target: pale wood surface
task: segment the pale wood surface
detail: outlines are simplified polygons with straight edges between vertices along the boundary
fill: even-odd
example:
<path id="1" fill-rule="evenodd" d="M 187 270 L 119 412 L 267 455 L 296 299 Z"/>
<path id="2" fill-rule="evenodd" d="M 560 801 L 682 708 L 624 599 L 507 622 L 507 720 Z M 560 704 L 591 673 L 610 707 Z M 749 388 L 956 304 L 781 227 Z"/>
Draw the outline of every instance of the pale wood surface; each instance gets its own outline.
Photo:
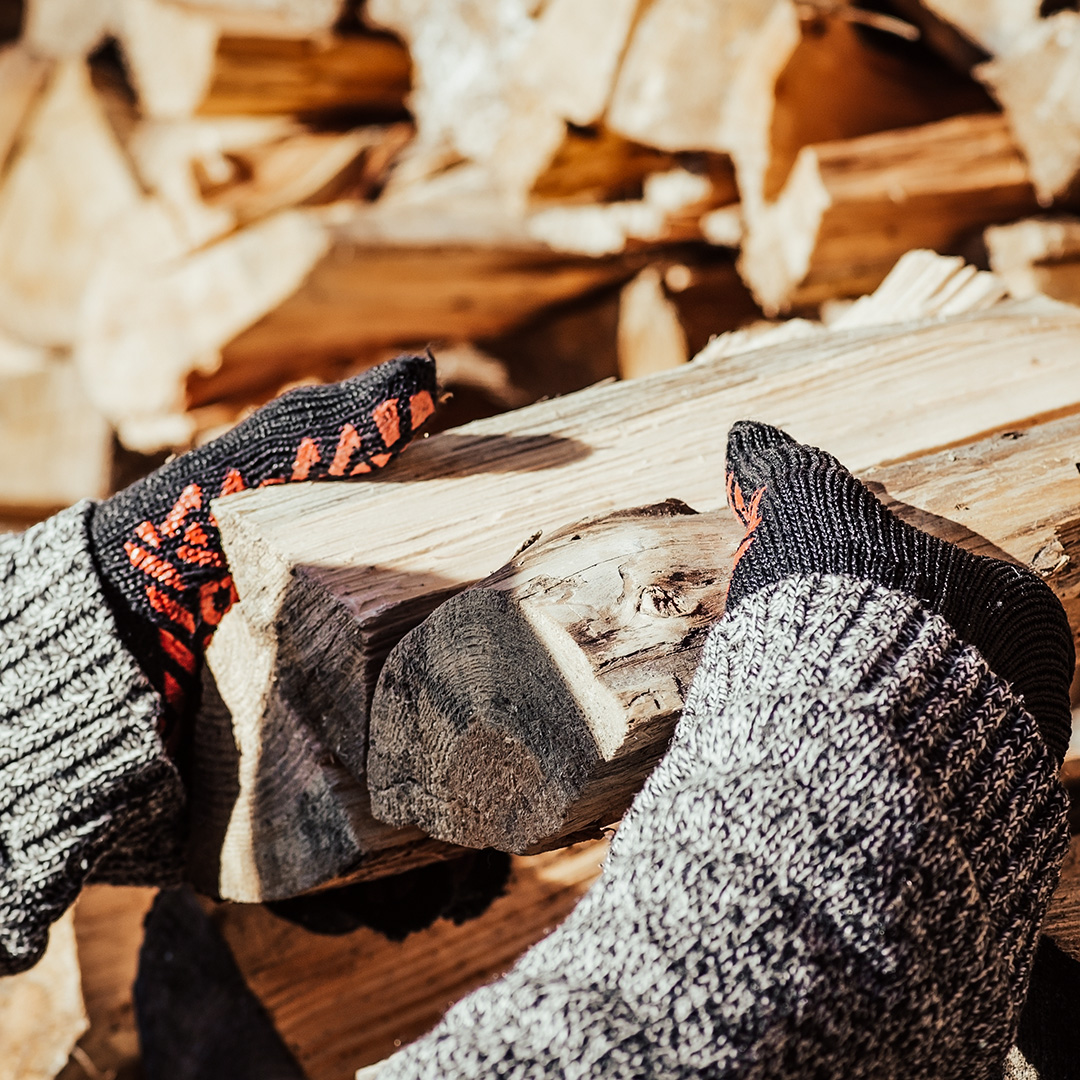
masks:
<path id="1" fill-rule="evenodd" d="M 857 471 L 885 458 L 901 458 L 1077 405 L 1075 366 L 1080 346 L 1080 313 L 1064 308 L 1042 314 L 1006 303 L 978 315 L 899 328 L 854 330 L 782 345 L 617 385 L 597 387 L 434 437 L 413 448 L 384 476 L 366 485 L 296 485 L 223 499 L 216 510 L 250 626 L 272 628 L 284 598 L 326 589 L 365 636 L 365 649 L 373 659 L 368 687 L 386 650 L 445 597 L 503 565 L 525 537 L 593 514 L 675 497 L 703 510 L 722 505 L 723 436 L 732 421 L 748 415 L 776 423 L 804 441 L 824 444 Z"/>
<path id="2" fill-rule="evenodd" d="M 81 993 L 79 967 L 71 912 L 52 925 L 48 947 L 38 964 L 26 972 L 0 979 L 0 1080 L 52 1080 L 63 1066 L 76 1042 L 88 1026 Z"/>
<path id="3" fill-rule="evenodd" d="M 1068 192 L 1080 166 L 1080 14 L 1074 11 L 1062 11 L 1044 20 L 1037 20 L 1015 39 L 1008 42 L 996 58 L 978 68 L 975 72 L 1002 105 L 1017 142 L 1025 155 L 1033 182 L 1044 204 Z"/>
<path id="4" fill-rule="evenodd" d="M 1017 297 L 1033 296 L 1040 293 L 1069 303 L 1080 303 L 1080 220 L 1072 217 L 1029 218 L 1012 224 L 989 227 L 984 235 L 991 266 L 1008 284 L 1011 294 Z"/>
<path id="5" fill-rule="evenodd" d="M 400 43 L 386 36 L 357 36 L 267 40 L 263 38 L 224 37 L 218 42 L 211 75 L 204 95 L 196 104 L 201 115 L 250 115 L 300 113 L 331 109 L 364 109 L 392 113 L 402 110 L 410 84 L 410 56 Z"/>
<path id="6" fill-rule="evenodd" d="M 393 649 L 382 671 L 371 708 L 367 782 L 375 815 L 383 821 L 419 825 L 426 833 L 466 845 L 521 852 L 563 846 L 574 835 L 590 835 L 619 818 L 668 745 L 709 628 L 722 615 L 730 560 L 743 531 L 728 513 L 696 514 L 680 504 L 662 504 L 572 525 L 528 547 L 501 571 L 443 604 Z"/>
<path id="7" fill-rule="evenodd" d="M 679 367 L 689 359 L 686 334 L 681 324 L 675 304 L 666 296 L 660 271 L 654 266 L 649 266 L 624 287 L 621 293 L 617 342 L 620 378 L 627 379 Z"/>
<path id="8" fill-rule="evenodd" d="M 0 507 L 44 515 L 84 498 L 100 498 L 108 494 L 113 450 L 111 428 L 90 401 L 78 373 L 72 365 L 43 350 L 7 348 L 0 341 L 0 463 Z"/>
<path id="9" fill-rule="evenodd" d="M 1026 165 L 1002 116 L 980 113 L 911 128 L 803 148 L 777 201 L 749 220 L 739 267 L 767 314 L 840 296 L 856 296 L 875 288 L 902 254 L 915 247 L 949 251 L 970 231 L 999 220 L 1024 216 L 1036 210 L 1037 202 Z"/>

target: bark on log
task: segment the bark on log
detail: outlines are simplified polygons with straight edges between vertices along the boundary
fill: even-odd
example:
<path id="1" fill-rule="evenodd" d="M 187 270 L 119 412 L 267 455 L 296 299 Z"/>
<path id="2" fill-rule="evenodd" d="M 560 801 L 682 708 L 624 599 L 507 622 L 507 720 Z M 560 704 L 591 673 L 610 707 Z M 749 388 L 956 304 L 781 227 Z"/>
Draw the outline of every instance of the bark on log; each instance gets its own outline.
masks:
<path id="1" fill-rule="evenodd" d="M 503 566 L 525 537 L 594 514 L 675 497 L 706 510 L 722 506 L 723 434 L 732 421 L 749 414 L 778 424 L 805 441 L 824 444 L 857 470 L 880 460 L 902 458 L 989 431 L 1028 426 L 1034 418 L 1077 405 L 1073 356 L 1080 340 L 1080 312 L 1042 300 L 1034 308 L 1009 302 L 972 316 L 884 328 L 864 328 L 795 341 L 612 386 L 601 386 L 433 437 L 410 449 L 386 476 L 372 484 L 292 486 L 241 495 L 217 503 L 215 510 L 242 600 L 238 607 L 263 650 L 272 650 L 279 674 L 293 670 L 298 688 L 316 671 L 323 690 L 349 703 L 348 716 L 314 707 L 306 690 L 290 698 L 330 749 L 353 773 L 363 774 L 366 756 L 366 706 L 384 657 L 393 645 L 444 600 Z"/>
<path id="2" fill-rule="evenodd" d="M 371 708 L 367 780 L 376 817 L 398 825 L 414 824 L 435 837 L 469 846 L 528 851 L 560 846 L 573 836 L 593 834 L 620 817 L 668 744 L 709 626 L 722 614 L 728 567 L 742 532 L 727 514 L 651 518 L 647 511 L 572 526 L 529 549 L 501 571 L 442 605 L 391 652 L 381 674 Z M 910 506 L 896 509 L 918 526 L 982 554 L 1011 557 L 1042 574 L 1068 608 L 1075 633 L 1080 633 L 1080 496 L 1072 458 L 1080 436 L 1080 419 L 1073 417 L 919 458 L 902 465 L 871 470 L 867 478 Z"/>
<path id="3" fill-rule="evenodd" d="M 279 660 L 275 653 L 259 649 L 243 619 L 231 616 L 217 631 L 208 653 L 203 703 L 195 729 L 187 875 L 206 894 L 243 903 L 290 898 L 316 888 L 388 875 L 459 853 L 413 829 L 395 829 L 372 819 L 366 787 L 337 762 L 296 710 L 307 690 L 315 694 L 323 711 L 348 710 L 351 692 L 340 684 L 341 699 L 318 694 L 319 675 L 297 688 L 295 674 L 278 677 Z"/>
<path id="4" fill-rule="evenodd" d="M 950 119 L 929 125 L 806 147 L 801 151 L 779 198 L 760 213 L 749 217 L 739 269 L 767 314 L 838 297 L 859 295 L 875 288 L 902 254 L 912 248 L 953 249 L 972 231 L 996 221 L 1034 213 L 1038 204 L 1025 164 L 1002 117 L 989 113 Z"/>

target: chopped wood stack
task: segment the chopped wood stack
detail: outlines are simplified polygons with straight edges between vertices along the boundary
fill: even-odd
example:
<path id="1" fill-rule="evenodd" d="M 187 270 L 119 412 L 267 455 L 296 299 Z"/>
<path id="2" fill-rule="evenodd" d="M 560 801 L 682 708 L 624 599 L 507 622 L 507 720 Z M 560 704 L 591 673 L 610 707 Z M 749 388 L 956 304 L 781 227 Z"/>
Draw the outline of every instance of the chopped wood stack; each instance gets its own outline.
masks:
<path id="1" fill-rule="evenodd" d="M 204 892 L 242 902 L 273 899 L 422 864 L 479 843 L 522 852 L 557 847 L 614 823 L 668 739 L 704 629 L 720 609 L 732 525 L 720 509 L 723 434 L 730 420 L 753 413 L 827 446 L 959 542 L 997 547 L 1044 573 L 1080 628 L 1080 504 L 1068 484 L 1076 435 L 1076 414 L 1080 313 L 1045 298 L 1080 303 L 1080 226 L 1074 218 L 1080 163 L 1080 15 L 1067 9 L 1043 18 L 1035 1 L 895 0 L 892 15 L 822 0 L 547 0 L 365 0 L 25 0 L 21 23 L 0 14 L 0 460 L 0 524 L 23 525 L 81 497 L 106 495 L 134 467 L 212 436 L 289 383 L 342 377 L 402 350 L 434 343 L 443 381 L 455 392 L 440 424 L 490 417 L 410 449 L 393 484 L 281 489 L 222 502 L 217 510 L 243 599 L 217 633 L 196 744 L 190 874 Z M 517 861 L 518 887 L 476 928 L 439 926 L 401 949 L 363 935 L 322 944 L 255 908 L 222 907 L 216 915 L 246 977 L 311 1080 L 338 1080 L 434 1023 L 448 999 L 503 967 L 572 907 L 602 857 L 591 846 Z M 53 1075 L 89 1021 L 62 1077 L 128 1076 L 138 1066 L 129 995 L 149 892 L 90 890 L 35 978 L 10 986 L 4 1015 L 41 1021 L 19 1078 Z M 485 680 L 503 677 L 509 641 L 550 675 L 544 689 L 572 712 L 556 755 L 543 754 L 483 703 Z M 432 746 L 414 731 L 446 716 L 430 706 L 462 671 L 443 662 L 447 634 L 464 625 L 482 641 L 461 696 L 478 715 L 469 736 Z M 357 551 L 358 529 L 391 515 L 400 528 L 373 546 Z M 501 417 L 491 415 L 607 380 L 641 377 Z M 636 554 L 573 560 L 632 532 Z M 992 266 L 993 274 L 907 251 L 922 246 Z M 675 498 L 702 512 L 624 515 Z M 1039 512 L 1020 522 L 1012 511 L 1020 488 Z M 616 604 L 614 579 L 633 582 L 632 603 Z M 464 794 L 460 791 L 459 769 L 489 778 Z M 485 749 L 498 742 L 505 767 L 493 776 Z M 569 618 L 567 594 L 590 609 L 590 620 Z"/>
<path id="2" fill-rule="evenodd" d="M 0 49 L 0 448 L 36 464 L 0 478 L 2 516 L 28 519 L 112 486 L 113 429 L 125 447 L 147 453 L 184 448 L 295 380 L 337 378 L 402 349 L 438 342 L 459 350 L 450 423 L 506 408 L 507 396 L 492 392 L 492 371 L 515 403 L 684 363 L 714 335 L 781 311 L 803 312 L 872 290 L 908 248 L 969 251 L 984 227 L 1004 225 L 1069 197 L 1080 158 L 1080 110 L 1069 75 L 1075 12 L 1041 18 L 1031 3 L 983 5 L 941 0 L 899 3 L 900 18 L 835 4 L 693 0 L 509 3 L 479 14 L 464 0 L 268 3 L 251 0 L 26 0 L 22 23 Z M 32 423 L 7 419 L 27 394 L 37 398 Z M 576 318 L 592 325 L 588 341 L 573 329 Z M 50 452 L 40 432 L 58 432 Z"/>

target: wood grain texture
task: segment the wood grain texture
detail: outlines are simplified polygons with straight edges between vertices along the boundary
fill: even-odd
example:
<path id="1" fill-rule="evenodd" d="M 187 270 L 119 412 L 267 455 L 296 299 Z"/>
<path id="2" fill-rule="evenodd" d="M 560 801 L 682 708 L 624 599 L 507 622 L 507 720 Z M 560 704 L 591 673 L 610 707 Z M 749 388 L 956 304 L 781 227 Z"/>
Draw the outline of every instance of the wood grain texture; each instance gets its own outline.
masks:
<path id="1" fill-rule="evenodd" d="M 599 840 L 556 852 L 514 860 L 514 875 L 509 890 L 483 916 L 459 927 L 443 920 L 397 944 L 391 942 L 364 928 L 343 937 L 321 937 L 278 919 L 263 907 L 223 904 L 214 916 L 251 989 L 258 996 L 310 1080 L 352 1080 L 357 1067 L 379 1061 L 433 1027 L 453 1001 L 505 972 L 527 948 L 546 935 L 568 914 L 599 873 L 607 845 Z"/>

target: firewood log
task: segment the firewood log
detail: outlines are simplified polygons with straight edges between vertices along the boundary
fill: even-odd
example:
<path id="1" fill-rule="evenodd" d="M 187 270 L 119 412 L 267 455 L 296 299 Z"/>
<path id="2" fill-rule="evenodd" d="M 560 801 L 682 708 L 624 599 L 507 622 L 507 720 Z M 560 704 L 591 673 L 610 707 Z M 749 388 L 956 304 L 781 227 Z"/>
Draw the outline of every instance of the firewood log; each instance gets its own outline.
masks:
<path id="1" fill-rule="evenodd" d="M 1080 13 L 1062 10 L 1048 19 L 1038 20 L 1023 33 L 1011 39 L 995 58 L 976 69 L 976 74 L 1003 107 L 1012 132 L 1027 161 L 1033 183 L 1044 206 L 1056 197 L 1068 195 L 1080 166 Z"/>
<path id="2" fill-rule="evenodd" d="M 77 371 L 70 363 L 41 350 L 0 340 L 0 459 L 9 464 L 0 471 L 0 505 L 6 512 L 41 518 L 82 498 L 100 498 L 108 495 L 113 448 L 111 428 L 89 399 Z"/>
<path id="3" fill-rule="evenodd" d="M 500 571 L 445 603 L 391 651 L 380 676 L 370 711 L 368 784 L 376 817 L 398 825 L 414 824 L 435 837 L 470 846 L 526 851 L 553 847 L 618 820 L 668 744 L 708 630 L 722 612 L 729 564 L 742 533 L 728 514 L 647 518 L 647 511 L 571 526 L 530 548 Z M 1080 420 L 1074 417 L 874 470 L 866 477 L 911 507 L 897 507 L 913 523 L 979 553 L 1010 557 L 1042 574 L 1067 606 L 1080 636 L 1080 516 L 1071 451 L 1080 436 Z"/>
<path id="4" fill-rule="evenodd" d="M 218 42 L 208 89 L 196 105 L 199 115 L 243 115 L 312 113 L 329 110 L 356 110 L 382 115 L 400 115 L 410 84 L 410 56 L 401 44 L 386 35 L 364 35 L 309 38 L 268 38 L 222 37 Z"/>
<path id="5" fill-rule="evenodd" d="M 0 188 L 0 327 L 27 342 L 49 346 L 70 346 L 74 341 L 81 303 L 102 239 L 118 218 L 135 210 L 143 199 L 121 149 L 106 120 L 83 63 L 75 60 L 57 64 Z"/>
<path id="6" fill-rule="evenodd" d="M 36 966 L 22 973 L 0 979 L 0 1061 L 5 1075 L 20 1080 L 52 1080 L 63 1067 L 76 1043 L 88 1026 L 80 988 L 79 965 L 71 912 L 51 926 L 48 948 Z"/>
<path id="7" fill-rule="evenodd" d="M 687 337 L 679 318 L 677 306 L 664 294 L 663 281 L 658 267 L 649 266 L 622 290 L 618 330 L 618 359 L 620 376 L 625 379 L 678 367 L 689 359 Z"/>
<path id="8" fill-rule="evenodd" d="M 340 1080 L 352 1076 L 357 1067 L 384 1059 L 402 1044 L 415 1039 L 435 1025 L 449 1004 L 509 969 L 518 956 L 564 919 L 598 874 L 607 849 L 603 842 L 591 842 L 558 852 L 513 860 L 514 874 L 509 890 L 480 917 L 461 926 L 442 920 L 398 944 L 364 928 L 342 937 L 319 936 L 279 919 L 259 905 L 221 905 L 213 915 L 249 986 L 261 1001 L 310 1080 Z"/>
<path id="9" fill-rule="evenodd" d="M 145 245 L 149 229 L 139 231 L 135 255 L 118 242 L 108 259 L 100 260 L 87 292 L 74 359 L 97 406 L 115 424 L 126 446 L 147 452 L 186 442 L 192 431 L 183 413 L 183 381 L 192 369 L 215 367 L 219 348 L 295 291 L 330 244 L 325 230 L 312 212 L 291 210 L 269 217 L 190 255 L 169 261 L 167 248 L 151 263 Z M 171 223 L 162 222 L 166 234 Z"/>
<path id="10" fill-rule="evenodd" d="M 1039 22 L 1040 0 L 1011 0 L 1005 3 L 985 3 L 980 0 L 920 0 L 921 5 L 960 30 L 973 42 L 991 54 L 1007 54 L 1019 36 Z"/>
<path id="11" fill-rule="evenodd" d="M 367 781 L 374 814 L 383 821 L 419 824 L 429 834 L 465 845 L 523 852 L 560 846 L 618 820 L 667 746 L 709 628 L 722 614 L 730 560 L 742 533 L 729 513 L 698 514 L 676 501 L 567 526 L 530 547 L 495 575 L 447 601 L 396 646 L 383 668 L 371 706 Z"/>
<path id="12" fill-rule="evenodd" d="M 1019 298 L 1042 294 L 1074 304 L 1080 303 L 1080 220 L 1066 217 L 1026 219 L 1008 225 L 992 226 L 985 231 L 984 238 L 991 266 L 1008 284 L 1011 294 Z"/>
<path id="13" fill-rule="evenodd" d="M 1027 169 L 1002 116 L 978 113 L 923 126 L 806 147 L 801 151 L 779 198 L 756 216 L 749 216 L 739 268 L 767 314 L 869 291 L 879 283 L 899 256 L 913 247 L 948 251 L 981 226 L 1033 212 L 1038 204 Z"/>
<path id="14" fill-rule="evenodd" d="M 32 104 L 43 87 L 49 66 L 47 62 L 33 55 L 23 46 L 13 44 L 0 47 L 0 169 L 4 166 Z"/>
<path id="15" fill-rule="evenodd" d="M 750 414 L 774 422 L 805 440 L 825 444 L 854 468 L 864 470 L 877 460 L 901 458 L 1002 427 L 1022 425 L 1076 397 L 1071 356 L 1080 337 L 1079 313 L 1045 301 L 1002 304 L 972 316 L 836 332 L 690 365 L 642 380 L 598 387 L 439 435 L 414 446 L 381 482 L 363 485 L 303 485 L 243 494 L 215 504 L 217 517 L 242 600 L 226 619 L 242 614 L 258 644 L 303 688 L 316 671 L 321 692 L 350 703 L 347 717 L 314 707 L 304 714 L 329 749 L 356 775 L 363 775 L 367 755 L 366 704 L 384 658 L 393 645 L 444 600 L 504 565 L 524 538 L 594 514 L 674 497 L 707 511 L 722 506 L 723 436 L 730 422 Z M 303 712 L 305 693 L 296 693 L 291 702 Z"/>
<path id="16" fill-rule="evenodd" d="M 243 903 L 289 898 L 329 883 L 360 880 L 390 874 L 458 853 L 412 829 L 394 829 L 372 819 L 366 788 L 346 772 L 297 713 L 290 680 L 277 678 L 275 657 L 259 652 L 242 618 L 232 618 L 217 632 L 209 650 L 203 703 L 195 729 L 190 834 L 187 855 L 187 876 L 203 893 Z M 349 696 L 339 700 L 323 699 L 325 710 L 349 709 Z"/>

